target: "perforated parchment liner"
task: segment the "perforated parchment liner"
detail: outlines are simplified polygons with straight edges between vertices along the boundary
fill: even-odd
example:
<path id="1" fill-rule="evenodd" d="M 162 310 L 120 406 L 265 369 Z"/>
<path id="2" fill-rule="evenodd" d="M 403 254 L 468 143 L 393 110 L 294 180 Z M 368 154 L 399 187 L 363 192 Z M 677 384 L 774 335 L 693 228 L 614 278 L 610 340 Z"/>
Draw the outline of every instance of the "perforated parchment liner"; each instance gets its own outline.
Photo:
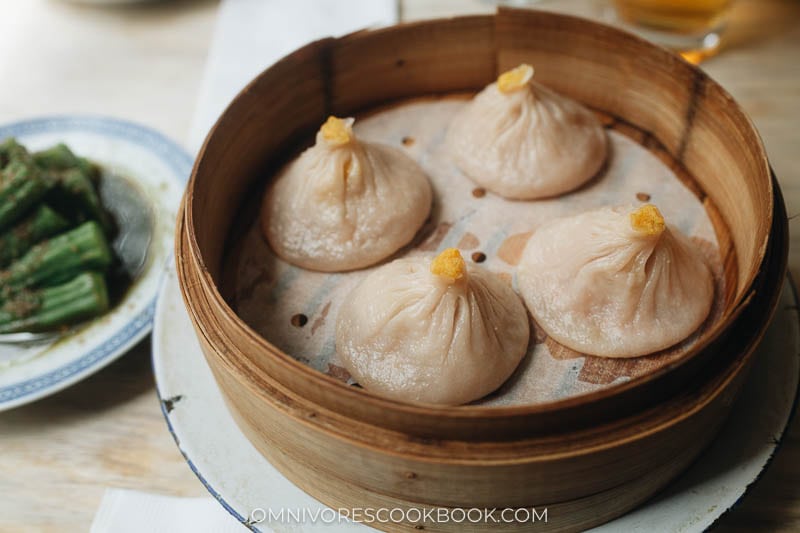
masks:
<path id="1" fill-rule="evenodd" d="M 647 201 L 658 206 L 668 222 L 692 237 L 704 252 L 718 279 L 716 306 L 702 330 L 715 320 L 721 309 L 722 288 L 715 232 L 701 202 L 676 176 L 665 163 L 624 134 L 608 129 L 612 147 L 609 164 L 596 179 L 577 191 L 558 198 L 531 202 L 509 201 L 479 189 L 455 168 L 443 146 L 444 133 L 452 117 L 465 103 L 463 98 L 414 100 L 375 112 L 357 121 L 354 129 L 360 137 L 400 147 L 421 164 L 432 180 L 435 196 L 431 218 L 413 244 L 394 256 L 430 254 L 448 247 L 458 247 L 468 261 L 482 261 L 481 265 L 516 286 L 515 269 L 529 235 L 547 220 L 607 205 L 639 205 Z M 311 367 L 352 384 L 353 380 L 340 364 L 335 351 L 335 322 L 343 297 L 372 269 L 338 274 L 317 273 L 296 268 L 276 258 L 262 236 L 256 220 L 228 256 L 225 276 L 232 281 L 232 305 L 240 317 L 277 347 Z M 529 351 L 512 377 L 495 393 L 475 403 L 490 405 L 529 404 L 562 399 L 594 391 L 655 370 L 680 356 L 697 341 L 699 332 L 674 348 L 649 356 L 624 360 L 584 356 L 553 342 L 533 323 Z"/>

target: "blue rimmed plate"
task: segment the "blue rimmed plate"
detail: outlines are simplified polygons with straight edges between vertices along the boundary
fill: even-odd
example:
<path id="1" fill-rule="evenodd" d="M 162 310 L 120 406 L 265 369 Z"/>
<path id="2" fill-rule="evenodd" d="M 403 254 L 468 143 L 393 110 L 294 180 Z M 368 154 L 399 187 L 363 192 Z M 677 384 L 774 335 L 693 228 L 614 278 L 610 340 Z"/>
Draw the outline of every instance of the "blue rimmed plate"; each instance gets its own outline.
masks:
<path id="1" fill-rule="evenodd" d="M 142 195 L 150 207 L 152 222 L 152 237 L 144 267 L 122 300 L 107 314 L 53 343 L 9 350 L 8 346 L 3 347 L 3 356 L 0 360 L 0 411 L 30 402 L 58 391 L 95 372 L 123 354 L 151 330 L 156 298 L 165 263 L 172 250 L 175 218 L 181 195 L 191 170 L 192 158 L 183 148 L 154 130 L 122 120 L 89 116 L 53 116 L 22 121 L 0 126 L 0 140 L 12 136 L 31 149 L 38 150 L 63 141 L 76 153 L 96 161 L 115 174 L 126 177 Z"/>

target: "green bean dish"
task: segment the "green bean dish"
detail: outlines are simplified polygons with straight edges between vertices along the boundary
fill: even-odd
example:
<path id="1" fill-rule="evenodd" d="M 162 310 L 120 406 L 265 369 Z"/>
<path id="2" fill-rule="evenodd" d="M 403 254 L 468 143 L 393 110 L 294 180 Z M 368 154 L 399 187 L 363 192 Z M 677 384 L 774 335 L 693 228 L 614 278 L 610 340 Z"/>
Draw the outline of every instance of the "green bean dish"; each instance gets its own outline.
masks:
<path id="1" fill-rule="evenodd" d="M 62 328 L 104 314 L 110 307 L 109 280 L 118 278 L 114 267 L 120 262 L 110 244 L 117 231 L 113 216 L 103 204 L 98 187 L 101 177 L 101 168 L 87 159 L 76 155 L 63 143 L 33 154 L 12 137 L 0 144 L 0 333 L 44 331 Z"/>

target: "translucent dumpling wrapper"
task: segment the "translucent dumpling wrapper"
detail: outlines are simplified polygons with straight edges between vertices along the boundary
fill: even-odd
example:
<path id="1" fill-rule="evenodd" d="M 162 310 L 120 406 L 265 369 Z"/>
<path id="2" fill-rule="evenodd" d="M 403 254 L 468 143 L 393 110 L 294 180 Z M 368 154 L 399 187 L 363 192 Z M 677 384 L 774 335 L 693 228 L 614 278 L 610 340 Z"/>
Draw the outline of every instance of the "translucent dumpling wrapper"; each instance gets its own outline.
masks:
<path id="1" fill-rule="evenodd" d="M 592 112 L 575 101 L 563 96 L 533 81 L 533 68 L 525 64 L 503 74 L 474 98 L 454 119 L 447 132 L 446 143 L 456 165 L 468 177 L 488 190 L 510 199 L 533 199 L 556 196 L 578 188 L 597 174 L 607 158 L 608 140 L 602 125 Z"/>
<path id="2" fill-rule="evenodd" d="M 346 298 L 338 314 L 336 333 L 336 353 L 353 377 L 366 389 L 397 400 L 435 404 L 456 405 L 478 399 L 497 389 L 513 372 L 527 351 L 529 336 L 529 319 L 520 299 L 509 285 L 485 269 L 472 265 L 468 267 L 457 250 L 449 248 L 432 261 L 429 256 L 398 259 L 370 273 Z"/>
<path id="3" fill-rule="evenodd" d="M 295 160 L 283 168 L 265 195 L 261 212 L 262 230 L 274 251 L 288 262 L 307 269 L 323 271 L 344 271 L 366 267 L 386 258 L 411 241 L 429 215 L 432 201 L 432 190 L 428 178 L 418 164 L 398 148 L 357 139 L 352 130 L 353 120 L 330 117 L 317 133 L 315 145 L 305 151 Z"/>
<path id="4" fill-rule="evenodd" d="M 518 286 L 526 305 L 541 328 L 560 344 L 582 353 L 608 357 L 631 357 L 649 354 L 669 347 L 687 338 L 702 324 L 710 312 L 715 292 L 713 277 L 699 249 L 675 227 L 667 226 L 656 206 L 648 205 L 638 208 L 604 208 L 557 220 L 537 230 L 526 245 L 518 271 Z"/>

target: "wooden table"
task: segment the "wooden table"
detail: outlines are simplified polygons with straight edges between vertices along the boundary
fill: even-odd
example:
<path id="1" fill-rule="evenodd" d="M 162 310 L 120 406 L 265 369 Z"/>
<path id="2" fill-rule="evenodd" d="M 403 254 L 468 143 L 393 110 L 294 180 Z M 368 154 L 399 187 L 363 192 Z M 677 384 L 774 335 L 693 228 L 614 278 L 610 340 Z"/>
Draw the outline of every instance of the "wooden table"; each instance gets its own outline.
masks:
<path id="1" fill-rule="evenodd" d="M 48 113 L 85 112 L 113 115 L 149 124 L 180 141 L 186 138 L 210 40 L 216 8 L 216 0 L 176 1 L 131 7 L 93 8 L 52 0 L 5 2 L 0 27 L 0 122 Z M 207 494 L 185 463 L 167 431 L 154 389 L 148 339 L 111 366 L 69 389 L 39 402 L 0 414 L 0 531 L 87 531 L 106 487 L 121 487 L 183 496 Z M 736 6 L 726 51 L 702 65 L 749 111 L 764 139 L 784 192 L 790 216 L 800 212 L 800 2 L 787 0 L 743 0 Z M 793 422 L 782 447 L 767 472 L 738 507 L 722 519 L 719 531 L 800 531 L 800 417 Z M 492 11 L 492 6 L 484 0 L 403 0 L 401 13 L 404 19 Z M 800 234 L 793 234 L 789 265 L 795 276 L 800 275 Z M 544 7 L 571 8 L 580 2 L 565 1 L 544 3 Z M 588 0 L 578 7 L 597 13 L 597 3 Z"/>

